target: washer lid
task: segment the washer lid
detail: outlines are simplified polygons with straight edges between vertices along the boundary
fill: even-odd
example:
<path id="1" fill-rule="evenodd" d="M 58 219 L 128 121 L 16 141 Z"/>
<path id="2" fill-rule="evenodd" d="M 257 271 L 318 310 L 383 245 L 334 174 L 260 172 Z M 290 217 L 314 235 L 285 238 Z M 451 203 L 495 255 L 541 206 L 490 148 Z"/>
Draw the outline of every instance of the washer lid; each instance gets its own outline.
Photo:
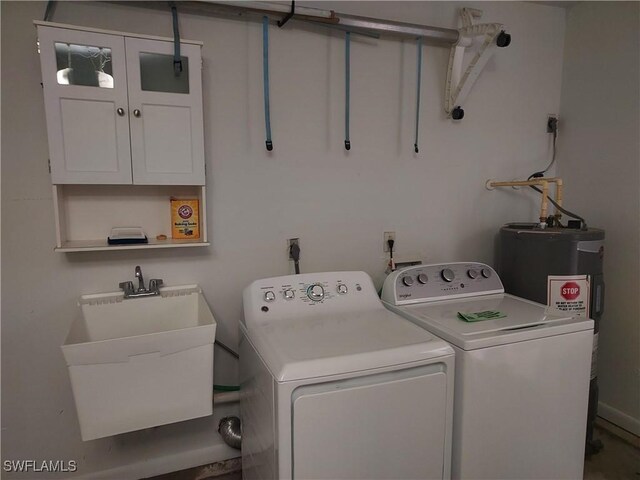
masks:
<path id="1" fill-rule="evenodd" d="M 550 315 L 546 313 L 546 306 L 507 294 L 498 294 L 470 298 L 409 305 L 399 307 L 388 305 L 388 307 L 447 341 L 464 350 L 470 350 L 574 332 L 593 329 L 593 320 L 579 317 Z M 468 322 L 460 319 L 457 313 L 473 313 L 485 311 L 497 311 L 506 315 L 506 317 L 474 322 Z"/>
<path id="2" fill-rule="evenodd" d="M 422 361 L 453 354 L 453 349 L 446 343 L 428 332 L 380 306 L 372 310 L 321 315 L 282 320 L 248 328 L 241 324 L 241 328 L 249 338 L 277 381 L 287 381 L 343 374 Z"/>

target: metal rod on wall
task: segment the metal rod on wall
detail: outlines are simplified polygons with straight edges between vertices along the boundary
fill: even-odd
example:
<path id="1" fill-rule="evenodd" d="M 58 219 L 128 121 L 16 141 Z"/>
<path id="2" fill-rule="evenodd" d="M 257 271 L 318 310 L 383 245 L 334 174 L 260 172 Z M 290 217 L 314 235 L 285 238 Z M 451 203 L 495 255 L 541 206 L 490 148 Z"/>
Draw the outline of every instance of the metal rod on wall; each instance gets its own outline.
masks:
<path id="1" fill-rule="evenodd" d="M 354 33 L 376 37 L 380 35 L 388 35 L 414 38 L 421 37 L 427 42 L 449 46 L 457 43 L 460 37 L 459 31 L 454 29 L 415 24 L 344 14 L 329 10 L 323 10 L 296 5 L 294 14 L 291 19 L 323 26 L 331 26 Z M 188 13 L 218 16 L 233 18 L 240 18 L 252 16 L 260 20 L 265 15 L 272 17 L 275 21 L 283 19 L 291 10 L 290 5 L 265 2 L 245 1 L 184 0 L 180 2 L 181 11 Z M 131 5 L 144 8 L 158 8 L 158 2 L 131 2 Z M 122 1 L 102 0 L 107 3 L 122 4 Z"/>
<path id="2" fill-rule="evenodd" d="M 332 23 L 347 29 L 353 29 L 382 34 L 416 38 L 421 37 L 426 40 L 449 45 L 458 42 L 459 32 L 455 29 L 437 27 L 372 18 L 363 17 L 307 7 L 296 6 L 295 13 L 291 19 L 300 20 L 312 23 Z M 285 15 L 290 12 L 290 6 L 266 2 L 242 1 L 222 1 L 201 0 L 194 2 L 187 2 L 193 4 L 209 5 L 213 7 L 221 7 L 232 11 L 258 14 Z"/>

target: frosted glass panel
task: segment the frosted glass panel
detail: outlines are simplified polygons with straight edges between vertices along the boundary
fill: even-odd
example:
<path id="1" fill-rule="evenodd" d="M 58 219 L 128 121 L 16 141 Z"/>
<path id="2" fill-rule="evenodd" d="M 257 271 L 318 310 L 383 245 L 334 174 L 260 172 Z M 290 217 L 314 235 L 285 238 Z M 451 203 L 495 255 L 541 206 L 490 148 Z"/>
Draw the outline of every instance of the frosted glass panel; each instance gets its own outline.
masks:
<path id="1" fill-rule="evenodd" d="M 114 81 L 112 69 L 112 56 L 111 49 L 102 47 L 72 44 L 56 42 L 55 46 L 57 69 L 57 83 L 63 85 L 71 85 L 90 86 L 102 88 L 114 88 Z"/>
<path id="2" fill-rule="evenodd" d="M 150 91 L 189 94 L 189 69 L 188 58 L 183 56 L 181 58 L 183 70 L 179 75 L 174 74 L 173 55 L 142 52 L 140 54 L 140 65 L 141 87 L 142 91 Z"/>

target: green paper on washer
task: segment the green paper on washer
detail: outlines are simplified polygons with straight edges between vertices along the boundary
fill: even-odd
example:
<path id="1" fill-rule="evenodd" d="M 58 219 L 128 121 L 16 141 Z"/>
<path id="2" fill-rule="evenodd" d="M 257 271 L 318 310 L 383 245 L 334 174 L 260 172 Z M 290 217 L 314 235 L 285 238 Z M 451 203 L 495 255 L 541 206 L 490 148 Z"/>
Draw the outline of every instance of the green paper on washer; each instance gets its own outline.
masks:
<path id="1" fill-rule="evenodd" d="M 492 311 L 485 311 L 470 313 L 466 313 L 458 312 L 458 317 L 462 320 L 469 322 L 473 322 L 492 319 L 497 319 L 506 317 L 507 315 L 499 311 Z"/>

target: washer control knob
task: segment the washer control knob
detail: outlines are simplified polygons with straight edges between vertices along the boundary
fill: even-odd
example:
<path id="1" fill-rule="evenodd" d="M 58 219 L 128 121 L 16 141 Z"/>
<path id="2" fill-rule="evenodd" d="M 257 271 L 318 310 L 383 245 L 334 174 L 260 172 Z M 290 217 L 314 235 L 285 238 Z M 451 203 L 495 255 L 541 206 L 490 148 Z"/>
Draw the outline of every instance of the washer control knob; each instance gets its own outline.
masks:
<path id="1" fill-rule="evenodd" d="M 267 302 L 273 302 L 276 298 L 275 293 L 272 291 L 268 291 L 264 293 L 264 300 Z"/>
<path id="2" fill-rule="evenodd" d="M 428 281 L 428 276 L 424 273 L 420 273 L 417 277 L 418 282 L 421 284 L 426 284 Z"/>
<path id="3" fill-rule="evenodd" d="M 307 294 L 310 299 L 317 302 L 322 300 L 324 298 L 325 294 L 324 288 L 319 284 L 311 284 L 307 289 Z"/>
<path id="4" fill-rule="evenodd" d="M 490 278 L 492 274 L 492 272 L 491 270 L 487 268 L 483 268 L 481 271 L 482 276 L 485 278 Z"/>
<path id="5" fill-rule="evenodd" d="M 348 291 L 348 289 L 346 285 L 342 284 L 338 284 L 337 289 L 338 294 L 346 294 Z"/>
<path id="6" fill-rule="evenodd" d="M 287 300 L 291 300 L 295 298 L 295 295 L 294 290 L 290 289 L 286 289 L 283 293 L 285 299 Z"/>
<path id="7" fill-rule="evenodd" d="M 470 269 L 467 271 L 468 277 L 472 279 L 476 279 L 478 276 L 478 271 L 474 269 Z"/>
<path id="8" fill-rule="evenodd" d="M 405 286 L 409 286 L 408 287 L 413 285 L 414 281 L 413 277 L 409 276 L 406 276 L 402 277 L 402 282 Z"/>
<path id="9" fill-rule="evenodd" d="M 448 268 L 446 268 L 441 271 L 441 278 L 447 282 L 452 282 L 455 278 L 455 274 L 452 269 Z"/>

